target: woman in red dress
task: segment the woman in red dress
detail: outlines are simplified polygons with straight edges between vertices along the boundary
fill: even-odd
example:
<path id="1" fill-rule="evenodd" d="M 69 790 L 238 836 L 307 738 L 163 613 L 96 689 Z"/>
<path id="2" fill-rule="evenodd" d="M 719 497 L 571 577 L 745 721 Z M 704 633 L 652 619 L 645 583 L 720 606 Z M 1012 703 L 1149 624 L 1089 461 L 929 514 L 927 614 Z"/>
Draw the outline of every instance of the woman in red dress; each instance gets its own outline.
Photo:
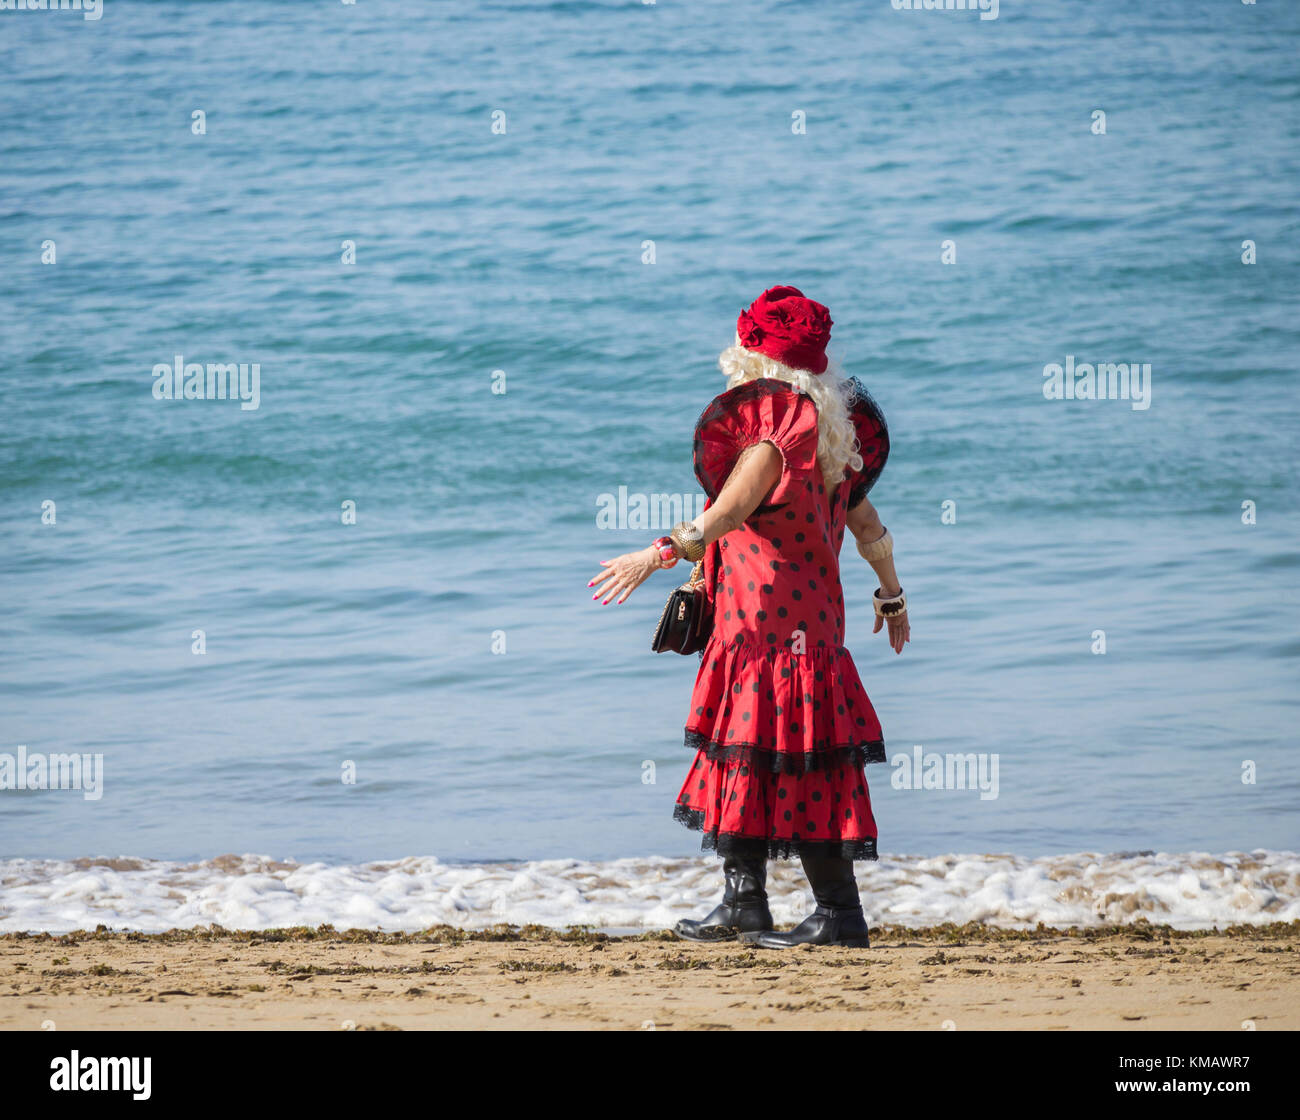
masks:
<path id="1" fill-rule="evenodd" d="M 889 454 L 885 417 L 858 382 L 843 377 L 824 354 L 832 323 L 826 308 L 790 286 L 769 289 L 739 316 L 736 343 L 719 358 L 730 387 L 705 408 L 694 433 L 694 470 L 710 501 L 702 515 L 644 549 L 603 563 L 595 597 L 620 603 L 657 568 L 700 559 L 714 625 L 695 682 L 684 738 L 696 755 L 674 809 L 676 820 L 703 833 L 703 845 L 722 855 L 725 884 L 722 903 L 701 921 L 682 921 L 675 932 L 694 941 L 742 938 L 770 948 L 808 943 L 867 946 L 869 934 L 853 872 L 854 860 L 875 860 L 877 836 L 863 765 L 886 761 L 880 725 L 846 647 L 839 552 L 847 528 L 878 577 L 875 631 L 886 625 L 896 654 L 910 638 L 905 601 L 892 561 L 892 539 L 867 497 Z M 817 904 L 814 913 L 789 933 L 774 933 L 765 891 L 767 858 L 799 855 Z"/>

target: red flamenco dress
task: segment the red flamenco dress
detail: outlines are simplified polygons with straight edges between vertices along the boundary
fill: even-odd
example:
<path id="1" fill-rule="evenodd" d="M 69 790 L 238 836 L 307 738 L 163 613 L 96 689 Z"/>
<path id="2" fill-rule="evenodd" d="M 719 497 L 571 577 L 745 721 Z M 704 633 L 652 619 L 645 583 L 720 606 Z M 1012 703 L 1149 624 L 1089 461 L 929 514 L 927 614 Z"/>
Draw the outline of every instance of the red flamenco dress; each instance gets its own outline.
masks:
<path id="1" fill-rule="evenodd" d="M 875 860 L 877 836 L 863 764 L 886 761 L 880 724 L 844 642 L 844 602 L 838 561 L 848 511 L 864 498 L 885 465 L 890 444 L 883 414 L 856 380 L 850 408 L 864 465 L 827 492 L 817 461 L 817 409 L 812 399 L 779 380 L 761 379 L 742 384 L 716 397 L 699 417 L 694 440 L 694 470 L 710 501 L 715 500 L 742 450 L 768 440 L 783 454 L 783 474 L 764 504 L 740 527 L 707 549 L 703 571 L 714 615 L 712 635 L 702 654 L 684 739 L 697 754 L 677 800 L 674 818 L 703 834 L 703 847 L 721 855 L 787 857 L 812 851 L 848 859 Z"/>

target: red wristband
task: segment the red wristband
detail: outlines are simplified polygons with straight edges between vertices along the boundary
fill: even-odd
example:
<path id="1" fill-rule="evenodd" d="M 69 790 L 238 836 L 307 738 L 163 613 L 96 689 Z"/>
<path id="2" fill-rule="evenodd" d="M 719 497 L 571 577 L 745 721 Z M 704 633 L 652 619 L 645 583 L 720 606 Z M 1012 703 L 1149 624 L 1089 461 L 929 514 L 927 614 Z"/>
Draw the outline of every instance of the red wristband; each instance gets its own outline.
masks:
<path id="1" fill-rule="evenodd" d="M 661 568 L 670 568 L 676 564 L 678 560 L 672 539 L 667 536 L 663 536 L 653 541 L 653 546 L 659 552 Z"/>

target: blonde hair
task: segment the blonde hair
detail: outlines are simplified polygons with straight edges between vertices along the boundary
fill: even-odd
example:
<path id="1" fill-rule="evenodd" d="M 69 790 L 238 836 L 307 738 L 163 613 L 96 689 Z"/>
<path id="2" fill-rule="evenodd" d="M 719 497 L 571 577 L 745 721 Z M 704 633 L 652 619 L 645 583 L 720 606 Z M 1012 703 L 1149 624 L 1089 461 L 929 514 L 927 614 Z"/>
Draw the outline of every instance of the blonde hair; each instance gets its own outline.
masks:
<path id="1" fill-rule="evenodd" d="M 860 471 L 864 463 L 858 451 L 856 428 L 849 414 L 848 402 L 854 390 L 837 362 L 829 361 L 826 370 L 821 374 L 795 369 L 760 353 L 743 348 L 737 335 L 736 343 L 723 351 L 719 357 L 719 366 L 726 377 L 728 389 L 756 379 L 771 378 L 789 383 L 812 399 L 818 413 L 818 439 L 817 460 L 827 487 L 833 487 L 843 480 L 847 470 Z"/>

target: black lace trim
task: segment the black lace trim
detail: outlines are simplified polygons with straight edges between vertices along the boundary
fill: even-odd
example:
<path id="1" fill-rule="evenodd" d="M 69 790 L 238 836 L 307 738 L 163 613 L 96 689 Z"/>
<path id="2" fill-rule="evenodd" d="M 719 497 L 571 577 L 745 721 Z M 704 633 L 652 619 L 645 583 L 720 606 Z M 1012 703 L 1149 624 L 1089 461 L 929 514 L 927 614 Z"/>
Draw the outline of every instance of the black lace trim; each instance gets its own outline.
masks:
<path id="1" fill-rule="evenodd" d="M 704 832 L 704 812 L 677 803 L 674 809 L 674 819 L 689 829 L 703 833 L 701 845 L 702 849 L 716 851 L 721 857 L 754 858 L 765 850 L 766 858 L 789 858 L 810 854 L 856 860 L 878 860 L 877 843 L 875 839 L 832 841 L 815 841 L 773 838 L 766 839 L 716 831 Z"/>
<path id="2" fill-rule="evenodd" d="M 851 489 L 846 508 L 851 510 L 863 500 L 875 484 L 884 468 L 889 455 L 890 443 L 887 425 L 882 411 L 860 381 L 855 377 L 849 379 L 851 390 L 848 405 L 850 413 L 856 419 L 864 414 L 878 428 L 878 435 L 872 444 L 858 446 L 864 462 L 863 470 L 859 472 Z"/>
<path id="3" fill-rule="evenodd" d="M 846 766 L 861 767 L 867 764 L 887 763 L 887 759 L 883 739 L 861 743 L 830 746 L 810 752 L 782 752 L 748 743 L 732 743 L 708 739 L 701 733 L 687 729 L 684 734 L 685 747 L 695 751 L 703 751 L 710 762 L 721 761 L 725 763 L 739 762 L 775 773 L 791 775 L 842 768 Z"/>

